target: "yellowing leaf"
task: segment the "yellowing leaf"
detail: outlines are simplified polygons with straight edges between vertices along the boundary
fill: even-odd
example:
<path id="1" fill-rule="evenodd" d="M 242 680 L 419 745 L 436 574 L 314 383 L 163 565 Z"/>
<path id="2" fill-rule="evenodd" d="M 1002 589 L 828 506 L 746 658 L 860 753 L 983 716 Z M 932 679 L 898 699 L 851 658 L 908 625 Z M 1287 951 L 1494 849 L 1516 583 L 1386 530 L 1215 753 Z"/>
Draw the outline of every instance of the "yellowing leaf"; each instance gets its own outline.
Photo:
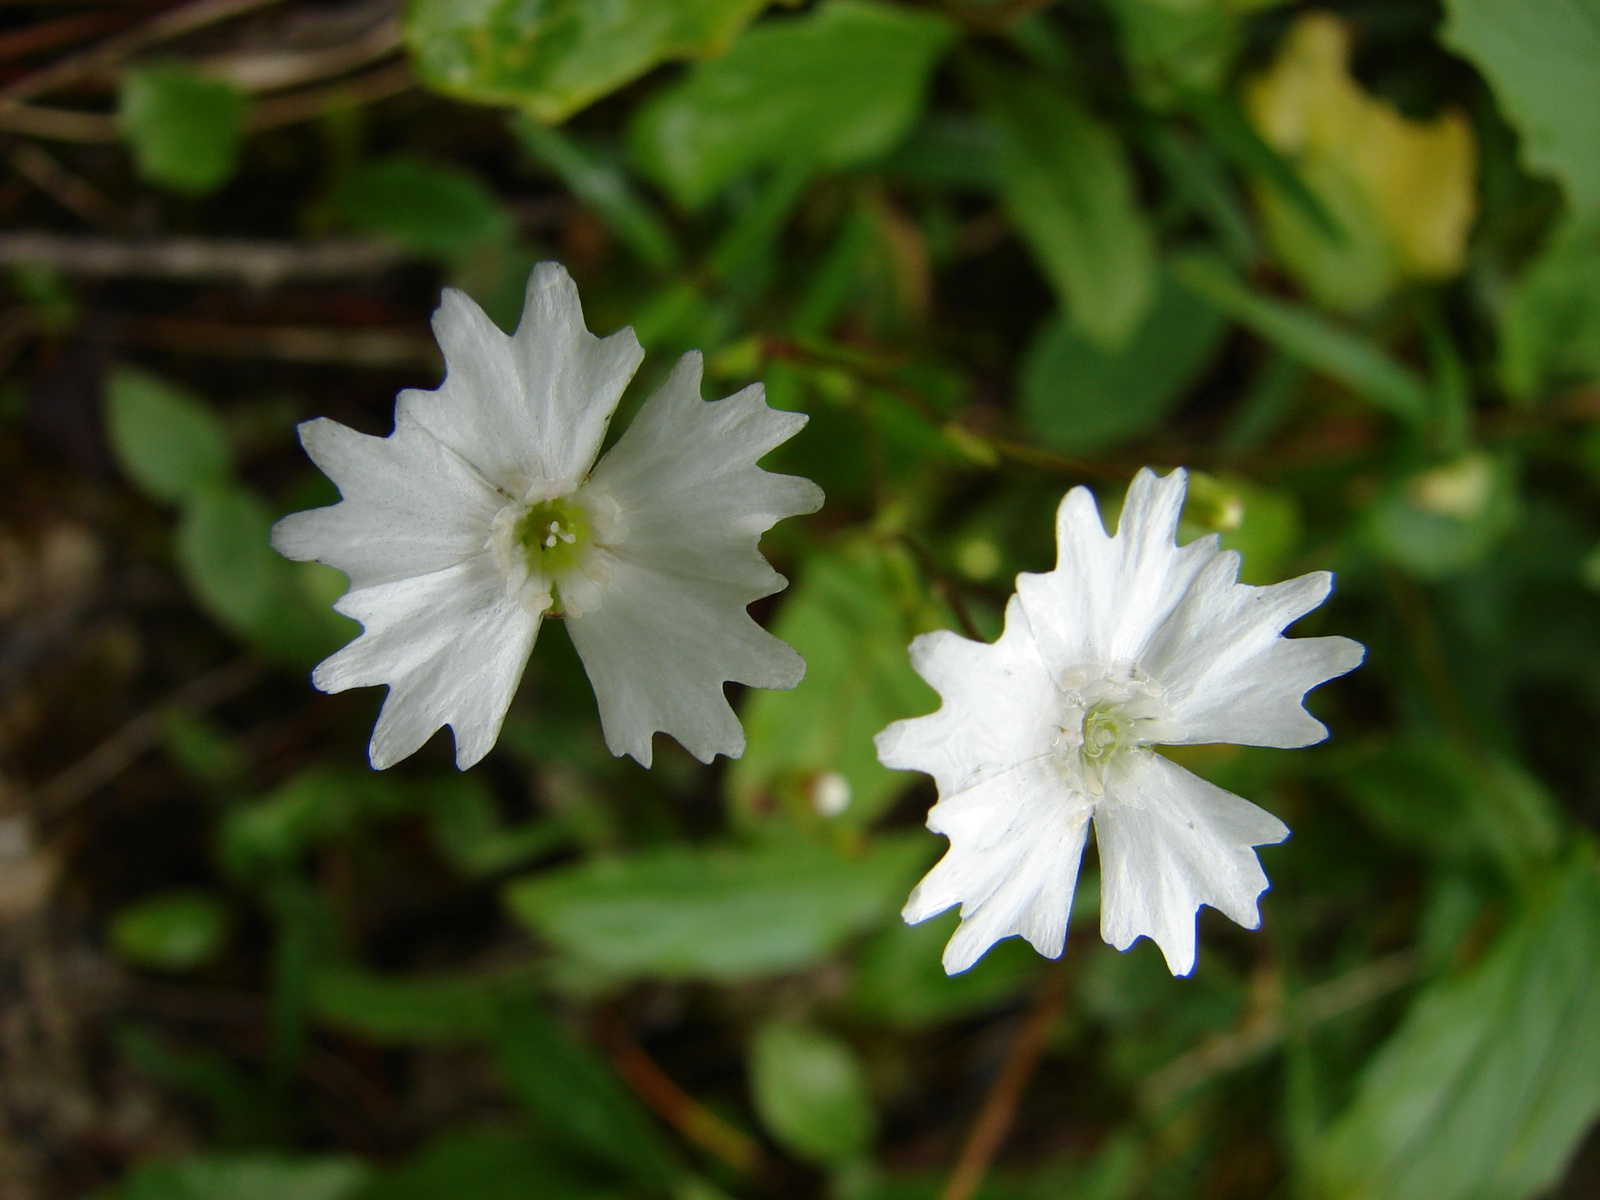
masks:
<path id="1" fill-rule="evenodd" d="M 1476 144 L 1465 116 L 1454 109 L 1425 122 L 1405 118 L 1389 103 L 1366 93 L 1349 73 L 1350 33 L 1342 21 L 1326 13 L 1308 13 L 1295 24 L 1272 67 L 1247 88 L 1246 107 L 1264 139 L 1292 160 L 1342 228 L 1338 239 L 1318 228 L 1284 198 L 1265 186 L 1259 190 L 1268 228 L 1280 257 L 1308 290 L 1331 307 L 1354 311 L 1372 305 L 1406 278 L 1449 278 L 1464 267 L 1467 235 L 1475 214 Z"/>

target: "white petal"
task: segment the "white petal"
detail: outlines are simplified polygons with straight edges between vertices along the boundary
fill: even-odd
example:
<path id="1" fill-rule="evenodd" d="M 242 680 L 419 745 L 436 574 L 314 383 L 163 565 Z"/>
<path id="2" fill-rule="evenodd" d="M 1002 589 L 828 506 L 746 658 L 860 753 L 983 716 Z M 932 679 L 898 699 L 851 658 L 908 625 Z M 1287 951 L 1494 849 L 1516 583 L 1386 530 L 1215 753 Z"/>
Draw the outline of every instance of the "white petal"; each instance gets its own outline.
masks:
<path id="1" fill-rule="evenodd" d="M 1282 841 L 1290 832 L 1282 822 L 1257 806 L 1203 780 L 1155 753 L 1140 753 L 1114 772 L 1110 789 L 1115 797 L 1097 805 L 1094 819 L 1101 860 L 1101 923 L 1103 939 L 1123 951 L 1142 935 L 1158 943 L 1174 976 L 1192 971 L 1196 954 L 1196 915 L 1201 904 L 1213 906 L 1248 929 L 1259 926 L 1257 899 L 1269 884 L 1252 847 Z"/>
<path id="2" fill-rule="evenodd" d="M 1319 571 L 1265 588 L 1235 583 L 1238 558 L 1231 550 L 1212 558 L 1151 642 L 1141 665 L 1166 686 L 1166 700 L 1183 743 L 1221 742 L 1282 747 L 1306 746 L 1327 736 L 1327 729 L 1302 708 L 1302 699 L 1308 690 L 1360 664 L 1365 651 L 1358 643 L 1342 637 L 1284 639 L 1282 629 L 1323 602 L 1332 586 L 1332 575 Z"/>
<path id="3" fill-rule="evenodd" d="M 1106 536 L 1093 496 L 1084 488 L 1075 488 L 1062 500 L 1057 517 L 1058 562 L 1055 571 L 1017 576 L 1017 591 L 1044 656 L 1058 674 L 1079 666 L 1118 667 L 1137 662 L 1150 639 L 1181 598 L 1196 574 L 1218 552 L 1214 535 L 1178 548 L 1175 535 L 1186 486 L 1186 473 L 1178 468 L 1162 479 L 1143 468 L 1129 487 L 1115 537 Z"/>
<path id="4" fill-rule="evenodd" d="M 470 466 L 402 412 L 393 433 L 385 438 L 364 435 L 328 419 L 309 420 L 298 427 L 301 440 L 313 462 L 341 489 L 342 503 L 286 516 L 273 530 L 272 544 L 285 556 L 299 560 L 318 560 L 345 572 L 355 590 L 441 570 L 481 553 L 493 515 L 505 500 Z"/>
<path id="5" fill-rule="evenodd" d="M 1058 691 L 1041 656 L 1022 608 L 1015 595 L 1007 605 L 1004 631 L 994 644 L 977 643 L 946 630 L 920 635 L 911 644 L 912 667 L 941 695 L 942 707 L 931 715 L 895 722 L 876 736 L 879 760 L 890 768 L 923 771 L 935 777 L 941 796 L 952 796 L 976 783 L 1048 751 L 1056 729 L 1052 717 L 1059 704 Z"/>
<path id="6" fill-rule="evenodd" d="M 649 766 L 653 732 L 667 732 L 704 762 L 719 754 L 742 754 L 744 735 L 722 691 L 725 680 L 775 689 L 795 686 L 805 664 L 791 648 L 759 627 L 746 613 L 747 604 L 786 585 L 759 552 L 760 535 L 782 517 L 815 510 L 822 502 L 821 490 L 807 480 L 764 472 L 755 462 L 805 424 L 805 415 L 769 409 L 758 384 L 718 403 L 700 399 L 700 355 L 686 354 L 595 471 L 588 488 L 614 502 L 628 535 L 610 551 L 614 576 L 605 586 L 599 608 L 568 620 L 570 632 L 596 691 L 608 746 Z"/>
<path id="7" fill-rule="evenodd" d="M 902 913 L 909 923 L 919 922 L 960 903 L 963 921 L 947 947 L 942 962 L 950 975 L 969 969 L 994 942 L 1017 933 L 1025 937 L 1041 954 L 1055 958 L 1062 952 L 1090 814 L 1088 802 L 1068 791 L 1053 760 L 1047 756 L 1013 767 L 935 805 L 928 815 L 929 828 L 950 838 L 950 849 L 913 891 Z"/>
<path id="8" fill-rule="evenodd" d="M 501 332 L 474 301 L 456 289 L 446 289 L 432 325 L 448 365 L 445 381 L 433 392 L 409 390 L 400 395 L 398 406 L 466 459 L 497 486 L 513 489 L 542 481 L 551 496 L 568 491 L 582 479 L 598 453 L 610 416 L 644 354 L 630 327 L 601 340 L 587 331 L 575 283 L 558 263 L 540 263 L 530 276 L 521 323 L 513 337 Z"/>
<path id="9" fill-rule="evenodd" d="M 386 684 L 390 687 L 369 748 L 373 767 L 382 769 L 418 750 L 439 727 L 449 723 L 455 736 L 457 766 L 464 769 L 479 761 L 493 745 L 537 635 L 540 620 L 506 592 L 504 579 L 486 552 L 435 573 L 350 591 L 334 607 L 364 624 L 363 634 L 316 668 L 312 681 L 324 691 L 335 692 L 354 687 Z"/>

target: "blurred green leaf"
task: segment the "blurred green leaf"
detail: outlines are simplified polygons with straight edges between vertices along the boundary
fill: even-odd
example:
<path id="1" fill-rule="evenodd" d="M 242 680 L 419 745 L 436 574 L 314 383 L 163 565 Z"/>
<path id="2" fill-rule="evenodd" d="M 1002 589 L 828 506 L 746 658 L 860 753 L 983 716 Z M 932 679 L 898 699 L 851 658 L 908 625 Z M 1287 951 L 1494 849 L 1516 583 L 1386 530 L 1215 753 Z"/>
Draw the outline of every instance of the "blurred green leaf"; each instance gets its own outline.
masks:
<path id="1" fill-rule="evenodd" d="M 477 176 L 452 164 L 399 155 L 360 164 L 344 173 L 332 193 L 331 204 L 342 220 L 353 228 L 383 237 L 416 254 L 448 261 L 459 259 L 488 245 L 508 242 L 512 223 L 495 193 Z"/>
<path id="2" fill-rule="evenodd" d="M 517 0 L 413 0 L 406 11 L 405 36 L 419 79 L 429 87 L 469 102 L 519 107 L 541 121 L 554 124 L 668 59 L 720 55 L 767 0 L 555 0 L 531 5 Z"/>
<path id="3" fill-rule="evenodd" d="M 1444 0 L 1447 19 L 1440 35 L 1443 41 L 1473 62 L 1486 76 L 1505 115 L 1522 136 L 1522 155 L 1531 170 L 1554 175 L 1563 185 L 1573 210 L 1586 215 L 1600 211 L 1600 73 L 1594 65 L 1600 60 L 1600 0 L 1568 0 L 1530 5 L 1519 0 Z"/>
<path id="4" fill-rule="evenodd" d="M 1592 851 L 1586 848 L 1545 878 L 1483 957 L 1464 974 L 1429 987 L 1416 998 L 1404 1022 L 1368 1066 L 1352 1104 L 1327 1132 L 1317 1160 L 1325 1196 L 1336 1200 L 1523 1200 L 1554 1186 L 1600 1106 L 1600 882 Z"/>
<path id="5" fill-rule="evenodd" d="M 188 585 L 207 614 L 234 634 L 249 637 L 260 632 L 273 616 L 273 604 L 288 573 L 284 560 L 271 548 L 269 540 L 273 517 L 263 502 L 253 494 L 230 483 L 208 487 L 189 497 L 180 519 L 175 546 L 178 563 Z"/>
<path id="6" fill-rule="evenodd" d="M 940 962 L 941 951 L 958 924 L 958 914 L 952 911 L 913 926 L 899 922 L 875 935 L 863 946 L 857 961 L 851 997 L 852 1007 L 867 1017 L 898 1029 L 915 1030 L 977 1014 L 1009 1000 L 1035 980 L 1044 961 L 1023 939 L 1012 937 L 997 943 L 973 968 L 955 976 L 947 976 Z M 1086 915 L 1093 917 L 1097 907 L 1083 904 L 1081 895 L 1072 912 L 1075 924 Z"/>
<path id="7" fill-rule="evenodd" d="M 380 1173 L 361 1189 L 355 1200 L 593 1200 L 622 1196 L 621 1190 L 595 1182 L 593 1174 L 547 1141 L 517 1130 L 456 1129 L 435 1139 L 422 1152 L 401 1165 Z"/>
<path id="8" fill-rule="evenodd" d="M 864 1071 L 850 1046 L 820 1028 L 772 1019 L 754 1034 L 749 1055 L 750 1087 L 755 1107 L 768 1131 L 797 1157 L 819 1164 L 840 1164 L 860 1156 L 870 1144 L 876 1123 Z"/>
<path id="9" fill-rule="evenodd" d="M 777 804 L 802 817 L 815 810 L 815 791 L 820 781 L 838 775 L 848 787 L 848 805 L 836 817 L 847 825 L 864 826 L 878 816 L 912 780 L 879 764 L 868 730 L 874 732 L 893 720 L 934 709 L 938 698 L 911 669 L 907 647 L 915 634 L 941 624 L 942 613 L 930 608 L 905 550 L 854 540 L 811 555 L 803 575 L 773 624 L 773 633 L 797 648 L 807 661 L 806 686 L 789 691 L 758 691 L 748 695 L 743 715 L 747 737 L 746 753 L 730 765 L 726 779 L 727 793 L 737 812 L 749 816 Z"/>
<path id="10" fill-rule="evenodd" d="M 622 978 L 644 976 L 733 982 L 806 966 L 828 955 L 849 937 L 880 924 L 897 910 L 916 875 L 932 854 L 928 838 L 920 835 L 879 839 L 868 851 L 849 857 L 795 835 L 746 847 L 669 845 L 617 858 L 602 858 L 524 878 L 508 886 L 505 897 L 514 915 L 568 956 L 606 975 Z"/>
<path id="11" fill-rule="evenodd" d="M 409 808 L 413 799 L 395 780 L 369 772 L 348 772 L 318 765 L 289 778 L 266 797 L 228 809 L 219 831 L 219 856 L 226 870 L 237 877 L 246 878 L 263 875 L 293 864 L 306 849 L 347 834 L 366 816 L 391 814 Z"/>
<path id="12" fill-rule="evenodd" d="M 1507 456 L 1474 451 L 1449 462 L 1395 481 L 1366 509 L 1364 533 L 1380 555 L 1424 579 L 1440 579 L 1459 574 L 1480 563 L 1516 525 L 1520 512 L 1515 463 Z"/>
<path id="13" fill-rule="evenodd" d="M 350 1157 L 293 1158 L 264 1153 L 208 1155 L 164 1163 L 145 1163 L 134 1168 L 115 1195 L 118 1200 L 343 1200 L 354 1195 L 369 1174 L 363 1164 Z"/>
<path id="14" fill-rule="evenodd" d="M 311 1006 L 319 1023 L 382 1044 L 427 1044 L 488 1039 L 496 1028 L 497 1003 L 502 989 L 494 978 L 478 973 L 409 978 L 381 975 L 349 965 L 324 967 L 317 971 L 311 986 Z"/>
<path id="15" fill-rule="evenodd" d="M 1600 379 L 1600 219 L 1565 224 L 1554 234 L 1546 248 L 1515 283 L 1501 313 L 1501 380 L 1510 396 L 1525 403 L 1536 400 L 1548 381 L 1592 382 Z"/>
<path id="16" fill-rule="evenodd" d="M 939 112 L 928 115 L 882 164 L 883 171 L 896 179 L 931 189 L 947 188 L 983 192 L 998 192 L 1001 177 L 999 160 L 1001 133 L 993 121 L 980 115 L 950 112 Z"/>
<path id="17" fill-rule="evenodd" d="M 1215 309 L 1169 281 L 1162 282 L 1156 300 L 1125 346 L 1111 351 L 1077 333 L 1069 322 L 1056 315 L 1034 338 L 1020 371 L 1022 412 L 1030 430 L 1044 443 L 1066 454 L 1087 454 L 1115 447 L 1154 431 L 1175 408 L 1214 356 L 1225 332 L 1225 323 Z"/>
<path id="18" fill-rule="evenodd" d="M 1156 295 L 1157 273 L 1153 235 L 1137 202 L 1131 168 L 1115 133 L 1046 79 L 983 64 L 969 73 L 984 107 L 1002 130 L 999 158 L 1002 196 L 1008 213 L 1058 295 L 1073 327 L 1085 338 L 1111 351 L 1132 339 Z"/>
<path id="19" fill-rule="evenodd" d="M 1140 89 L 1154 104 L 1171 104 L 1181 92 L 1192 89 L 1215 91 L 1224 83 L 1229 69 L 1244 41 L 1245 28 L 1237 5 L 1202 0 L 1198 3 L 1173 4 L 1164 0 L 1111 0 L 1109 6 L 1116 17 L 1124 52 Z"/>
<path id="20" fill-rule="evenodd" d="M 243 94 L 227 80 L 209 78 L 185 63 L 175 61 L 134 66 L 122 74 L 119 91 L 118 121 L 131 146 L 142 178 L 178 192 L 199 195 L 214 191 L 229 179 L 234 172 L 243 135 L 247 103 Z"/>
<path id="21" fill-rule="evenodd" d="M 510 827 L 502 823 L 492 794 L 481 780 L 468 776 L 431 781 L 426 787 L 424 803 L 431 816 L 435 841 L 446 858 L 461 872 L 474 877 L 495 874 L 531 858 L 571 844 L 574 836 L 566 823 L 556 818 L 535 818 Z"/>
<path id="22" fill-rule="evenodd" d="M 638 1101 L 626 1090 L 608 1064 L 562 1029 L 543 1007 L 528 1001 L 503 1000 L 498 1008 L 497 1043 L 500 1067 L 520 1101 L 550 1129 L 624 1170 L 645 1184 L 660 1189 L 668 1189 L 683 1174 L 673 1151 Z"/>
<path id="23" fill-rule="evenodd" d="M 1409 425 L 1421 427 L 1427 420 L 1432 403 L 1425 382 L 1413 371 L 1395 360 L 1378 345 L 1332 323 L 1313 310 L 1271 297 L 1248 287 L 1222 266 L 1194 255 L 1173 260 L 1172 273 L 1181 284 L 1248 328 L 1291 359 L 1326 374 Z"/>
<path id="24" fill-rule="evenodd" d="M 1347 788 L 1371 822 L 1395 841 L 1422 849 L 1450 865 L 1491 864 L 1517 882 L 1551 861 L 1560 846 L 1563 824 L 1559 809 L 1541 784 L 1516 763 L 1496 752 L 1470 750 L 1442 739 L 1414 736 L 1394 743 L 1350 770 L 1344 777 Z"/>
<path id="25" fill-rule="evenodd" d="M 186 889 L 159 893 L 122 909 L 113 917 L 109 930 L 111 945 L 120 958 L 135 965 L 170 971 L 186 971 L 205 964 L 220 952 L 226 941 L 230 923 L 229 907 L 217 896 L 208 892 Z"/>
<path id="26" fill-rule="evenodd" d="M 939 56 L 954 38 L 956 28 L 931 12 L 861 0 L 829 0 L 805 14 L 766 20 L 736 41 L 722 58 L 696 66 L 687 79 L 638 111 L 631 134 L 632 150 L 642 169 L 687 208 L 700 208 L 726 184 L 757 167 L 788 164 L 815 169 L 839 169 L 885 154 L 907 133 L 919 116 L 930 74 Z"/>
<path id="27" fill-rule="evenodd" d="M 122 366 L 109 375 L 105 396 L 105 420 L 108 437 L 120 467 L 150 496 L 169 503 L 190 499 L 229 477 L 231 452 L 226 430 L 214 411 L 198 396 L 137 368 Z"/>

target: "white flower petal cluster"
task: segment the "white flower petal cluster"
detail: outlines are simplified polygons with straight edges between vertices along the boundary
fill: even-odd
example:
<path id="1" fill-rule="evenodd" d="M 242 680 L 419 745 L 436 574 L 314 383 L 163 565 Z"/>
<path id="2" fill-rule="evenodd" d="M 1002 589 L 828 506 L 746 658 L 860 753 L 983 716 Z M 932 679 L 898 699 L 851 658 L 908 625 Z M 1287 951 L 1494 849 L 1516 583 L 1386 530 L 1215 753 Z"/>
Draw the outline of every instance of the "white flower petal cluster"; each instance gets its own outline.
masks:
<path id="1" fill-rule="evenodd" d="M 926 824 L 950 840 L 949 850 L 914 890 L 902 914 L 913 924 L 960 904 L 962 920 L 942 959 L 950 974 L 968 969 L 996 940 L 1019 933 L 1046 957 L 1062 953 L 1079 866 L 1092 819 L 1101 858 L 1101 928 L 1105 940 L 1122 950 L 1144 935 L 1158 943 L 1173 974 L 1187 974 L 1195 965 L 1197 908 L 1210 904 L 1249 929 L 1259 925 L 1257 899 L 1268 883 L 1252 847 L 1284 840 L 1288 828 L 1261 808 L 1204 781 L 1156 752 L 1155 746 L 1221 742 L 1295 748 L 1321 740 L 1328 731 L 1301 706 L 1306 691 L 1359 665 L 1364 648 L 1343 637 L 1285 639 L 1281 631 L 1326 599 L 1332 576 L 1321 571 L 1265 588 L 1237 583 L 1237 552 L 1219 550 L 1215 534 L 1178 547 L 1175 534 L 1187 485 L 1182 469 L 1160 478 L 1143 469 L 1128 491 L 1116 535 L 1107 536 L 1091 493 L 1078 487 L 1065 496 L 1057 517 L 1058 565 L 1051 573 L 1019 575 L 1000 639 L 987 645 L 944 631 L 919 636 L 910 647 L 913 664 L 944 701 L 934 714 L 894 723 L 877 736 L 880 760 L 890 767 L 931 773 L 940 793 Z"/>
<path id="2" fill-rule="evenodd" d="M 344 497 L 338 505 L 288 516 L 275 527 L 272 544 L 289 558 L 322 561 L 347 574 L 351 588 L 334 607 L 363 624 L 363 634 L 317 667 L 312 680 L 326 692 L 383 684 L 390 688 L 370 744 L 371 763 L 380 770 L 413 753 L 444 724 L 453 729 L 458 767 L 471 767 L 492 748 L 545 615 L 562 615 L 595 689 L 608 748 L 650 765 L 654 731 L 668 732 L 702 761 L 743 752 L 744 733 L 722 691 L 725 680 L 769 688 L 793 688 L 805 671 L 799 654 L 755 624 L 745 606 L 786 586 L 759 551 L 759 536 L 780 519 L 820 508 L 823 494 L 811 481 L 764 472 L 756 461 L 803 427 L 805 415 L 769 409 L 759 383 L 716 403 L 700 399 L 701 356 L 686 354 L 604 459 L 594 466 L 612 413 L 644 354 L 630 327 L 601 340 L 586 330 L 576 286 L 561 265 L 543 262 L 531 275 L 520 326 L 507 337 L 466 294 L 448 288 L 432 322 L 448 371 L 437 390 L 400 393 L 393 434 L 380 439 L 323 418 L 300 425 L 301 443 Z"/>

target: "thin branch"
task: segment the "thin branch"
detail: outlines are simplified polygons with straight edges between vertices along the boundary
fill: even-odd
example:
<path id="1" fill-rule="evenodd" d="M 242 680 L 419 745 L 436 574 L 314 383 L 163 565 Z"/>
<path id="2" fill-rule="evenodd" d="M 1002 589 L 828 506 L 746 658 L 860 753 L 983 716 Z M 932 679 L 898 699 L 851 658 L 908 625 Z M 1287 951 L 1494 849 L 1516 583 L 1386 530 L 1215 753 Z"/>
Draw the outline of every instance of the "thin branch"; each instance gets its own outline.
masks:
<path id="1" fill-rule="evenodd" d="M 404 92 L 416 85 L 407 62 L 401 61 L 355 77 L 260 102 L 253 106 L 247 118 L 247 126 L 254 130 L 270 129 L 319 117 L 331 109 L 372 103 Z"/>
<path id="2" fill-rule="evenodd" d="M 125 224 L 123 213 L 104 193 L 70 170 L 46 151 L 31 142 L 21 142 L 7 149 L 6 157 L 17 172 L 68 210 L 92 225 L 105 229 L 121 229 Z"/>
<path id="3" fill-rule="evenodd" d="M 708 1152 L 736 1171 L 746 1175 L 758 1173 L 764 1156 L 757 1143 L 687 1093 L 632 1039 L 619 1035 L 612 1039 L 612 1057 L 617 1070 L 644 1102 L 684 1137 Z"/>
<path id="4" fill-rule="evenodd" d="M 337 44 L 306 49 L 220 55 L 197 61 L 197 68 L 209 76 L 226 79 L 242 90 L 249 92 L 276 92 L 320 82 L 347 74 L 397 52 L 402 46 L 401 22 L 396 15 L 378 22 L 350 39 Z"/>
<path id="5" fill-rule="evenodd" d="M 938 1200 L 971 1200 L 982 1184 L 992 1162 L 1010 1130 L 1024 1091 L 1038 1064 L 1050 1034 L 1059 1019 L 1066 1000 L 1065 973 L 1060 969 L 1049 970 L 976 1121 L 972 1126 L 952 1172 Z"/>
<path id="6" fill-rule="evenodd" d="M 383 243 L 366 239 L 332 239 L 315 242 L 284 242 L 234 239 L 160 238 L 133 240 L 92 236 L 70 236 L 37 231 L 0 234 L 0 265 L 43 265 L 71 274 L 111 277 L 142 277 L 192 281 L 215 280 L 246 283 L 262 289 L 290 280 L 336 279 L 377 274 L 406 260 L 404 254 Z"/>
<path id="7" fill-rule="evenodd" d="M 40 818 L 47 820 L 58 818 L 110 781 L 160 741 L 167 723 L 175 713 L 203 713 L 246 691 L 261 679 L 264 671 L 257 662 L 241 656 L 183 686 L 165 700 L 140 714 L 78 761 L 37 790 Z"/>
<path id="8" fill-rule="evenodd" d="M 176 353 L 231 358 L 264 359 L 312 365 L 328 365 L 382 369 L 437 369 L 441 361 L 438 349 L 430 339 L 404 331 L 292 326 L 245 326 L 195 320 L 151 317 L 127 319 L 120 331 L 135 343 Z"/>

